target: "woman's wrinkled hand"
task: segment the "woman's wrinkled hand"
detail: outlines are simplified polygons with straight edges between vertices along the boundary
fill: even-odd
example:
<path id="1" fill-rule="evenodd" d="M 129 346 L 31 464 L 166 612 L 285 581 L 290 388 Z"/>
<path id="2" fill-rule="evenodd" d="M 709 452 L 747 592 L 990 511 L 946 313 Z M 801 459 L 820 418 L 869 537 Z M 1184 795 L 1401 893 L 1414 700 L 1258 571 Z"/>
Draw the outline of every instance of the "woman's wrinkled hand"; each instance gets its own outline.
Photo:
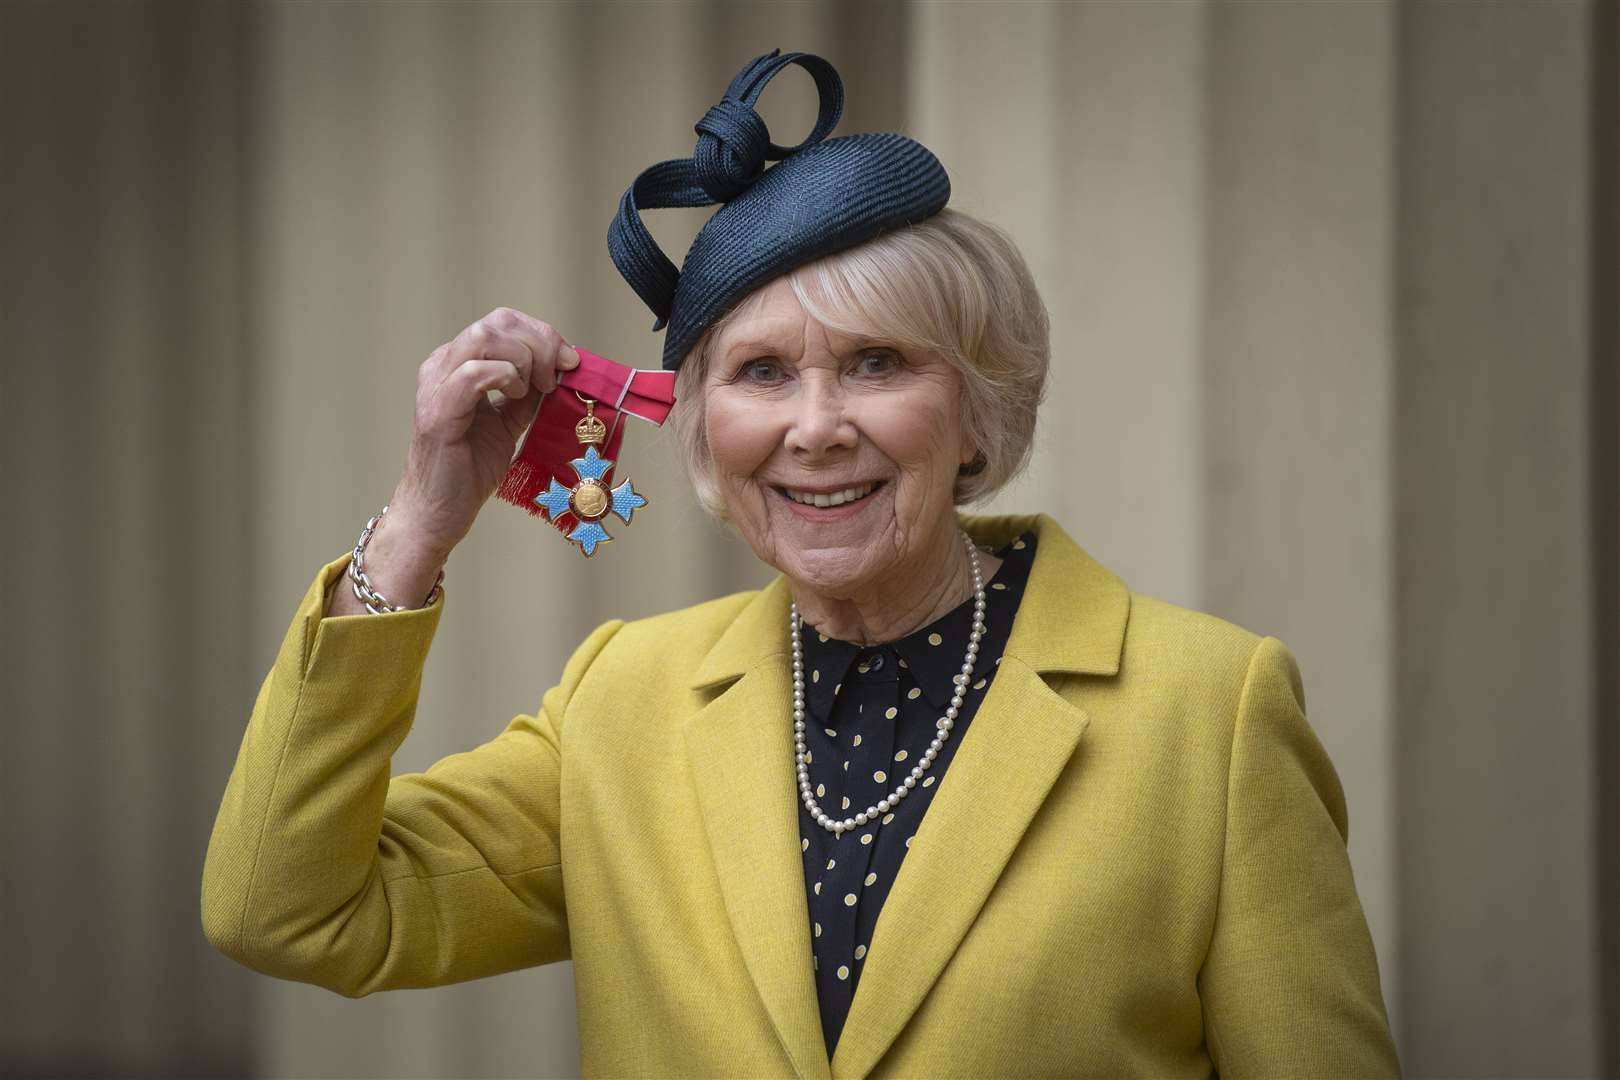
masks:
<path id="1" fill-rule="evenodd" d="M 542 395 L 555 389 L 560 373 L 578 366 L 579 355 L 549 323 L 511 308 L 499 307 L 464 329 L 452 340 L 438 347 L 419 367 L 413 431 L 405 467 L 386 515 L 398 540 L 443 562 L 468 531 L 508 468 L 518 440 L 534 418 Z M 486 393 L 497 390 L 502 399 L 492 402 Z"/>

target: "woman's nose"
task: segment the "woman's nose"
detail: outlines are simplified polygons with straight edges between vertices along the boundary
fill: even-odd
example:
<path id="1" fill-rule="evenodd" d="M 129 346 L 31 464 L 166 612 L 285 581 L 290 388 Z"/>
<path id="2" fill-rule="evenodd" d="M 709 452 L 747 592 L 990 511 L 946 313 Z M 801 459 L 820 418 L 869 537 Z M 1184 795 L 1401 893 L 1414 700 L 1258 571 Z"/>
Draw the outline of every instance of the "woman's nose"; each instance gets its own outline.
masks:
<path id="1" fill-rule="evenodd" d="M 847 414 L 845 398 L 841 387 L 834 381 L 811 379 L 804 382 L 794 404 L 794 412 L 786 437 L 787 449 L 809 456 L 818 456 L 837 449 L 852 448 L 856 445 L 857 433 Z"/>

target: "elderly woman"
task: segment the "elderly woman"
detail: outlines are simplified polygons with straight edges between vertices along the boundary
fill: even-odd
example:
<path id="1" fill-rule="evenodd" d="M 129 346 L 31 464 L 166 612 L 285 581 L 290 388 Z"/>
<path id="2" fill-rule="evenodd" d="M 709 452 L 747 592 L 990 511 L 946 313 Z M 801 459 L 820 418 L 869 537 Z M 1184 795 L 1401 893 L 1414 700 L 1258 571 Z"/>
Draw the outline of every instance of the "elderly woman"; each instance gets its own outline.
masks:
<path id="1" fill-rule="evenodd" d="M 1346 858 L 1347 808 L 1333 768 L 1305 719 L 1299 672 L 1284 645 L 1217 619 L 1133 593 L 1048 517 L 959 517 L 957 506 L 996 492 L 1027 460 L 1048 360 L 1047 316 L 1026 266 L 1001 231 L 943 206 L 948 188 L 935 158 L 902 135 L 826 138 L 842 91 L 825 60 L 775 52 L 752 62 L 702 124 L 696 157 L 653 167 L 628 191 L 610 236 L 618 267 L 668 324 L 665 365 L 678 369 L 676 427 L 701 503 L 732 525 L 780 576 L 763 589 L 592 632 L 538 706 L 490 741 L 416 774 L 390 777 L 390 760 L 413 721 L 423 663 L 442 611 L 441 568 L 500 479 L 539 400 L 579 358 L 547 322 L 502 308 L 467 328 L 420 368 L 416 426 L 404 474 L 364 553 L 370 592 L 343 587 L 351 552 L 316 575 L 256 702 L 211 840 L 203 887 L 203 922 L 211 943 L 246 966 L 350 995 L 445 984 L 572 958 L 585 1072 L 602 1076 L 1396 1076 L 1372 946 Z M 751 103 L 786 63 L 802 64 L 822 88 L 823 114 L 810 140 L 789 151 L 768 143 Z M 691 204 L 722 201 L 674 282 L 639 223 L 638 206 Z"/>

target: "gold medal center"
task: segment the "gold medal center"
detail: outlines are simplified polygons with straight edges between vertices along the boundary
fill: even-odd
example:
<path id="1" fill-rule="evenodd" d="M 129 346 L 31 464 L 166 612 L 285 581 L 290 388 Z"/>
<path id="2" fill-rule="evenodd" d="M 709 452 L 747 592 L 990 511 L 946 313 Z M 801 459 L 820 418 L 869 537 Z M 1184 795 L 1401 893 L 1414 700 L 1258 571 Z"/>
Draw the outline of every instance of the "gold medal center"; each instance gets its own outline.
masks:
<path id="1" fill-rule="evenodd" d="M 588 479 L 580 482 L 571 494 L 570 507 L 577 516 L 589 522 L 602 518 L 607 512 L 610 505 L 610 496 L 606 489 L 599 481 Z"/>

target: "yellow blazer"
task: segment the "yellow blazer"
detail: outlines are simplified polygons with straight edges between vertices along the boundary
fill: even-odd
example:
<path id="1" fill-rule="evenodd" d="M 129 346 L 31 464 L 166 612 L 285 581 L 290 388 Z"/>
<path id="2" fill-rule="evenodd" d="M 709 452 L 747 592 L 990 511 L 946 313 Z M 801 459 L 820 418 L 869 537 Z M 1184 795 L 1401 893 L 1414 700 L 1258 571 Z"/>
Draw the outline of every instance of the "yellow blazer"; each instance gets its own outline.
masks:
<path id="1" fill-rule="evenodd" d="M 255 970 L 357 996 L 390 988 L 436 986 L 572 957 L 584 1071 L 590 1076 L 946 1076 L 1398 1076 L 1373 950 L 1346 856 L 1346 805 L 1335 771 L 1305 718 L 1299 673 L 1286 647 L 1215 618 L 1134 594 L 1045 516 L 963 518 L 978 541 L 998 546 L 1030 527 L 1040 534 L 1031 576 L 997 674 L 936 793 L 880 915 L 845 1029 L 829 1064 L 820 1028 L 796 813 L 785 581 L 654 618 L 604 624 L 581 645 L 534 715 L 519 715 L 494 739 L 415 774 L 390 777 L 390 759 L 412 724 L 424 660 L 442 610 L 322 618 L 348 556 L 325 566 L 308 590 L 254 706 L 210 842 L 202 886 L 202 926 L 216 948 Z"/>

